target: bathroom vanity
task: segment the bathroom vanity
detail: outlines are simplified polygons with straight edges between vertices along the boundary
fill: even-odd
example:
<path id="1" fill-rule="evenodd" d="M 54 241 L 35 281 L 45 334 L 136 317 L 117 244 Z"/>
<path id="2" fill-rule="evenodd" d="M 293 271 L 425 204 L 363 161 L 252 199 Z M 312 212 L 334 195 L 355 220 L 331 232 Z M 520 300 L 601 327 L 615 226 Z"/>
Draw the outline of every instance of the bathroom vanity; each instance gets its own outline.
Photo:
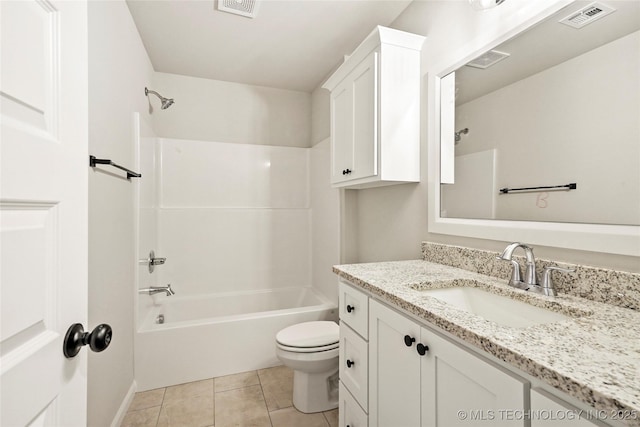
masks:
<path id="1" fill-rule="evenodd" d="M 457 425 L 556 426 L 640 425 L 640 344 L 637 338 L 640 312 L 561 293 L 555 298 L 526 292 L 507 286 L 507 280 L 422 260 L 335 266 L 333 271 L 340 276 L 340 426 L 453 426 Z M 484 304 L 483 293 L 504 298 L 514 302 L 516 309 L 510 313 L 507 301 L 505 317 L 495 303 L 488 312 L 474 306 L 457 307 L 458 301 L 447 296 L 452 290 L 469 288 L 479 292 L 471 303 Z M 518 304 L 533 307 L 532 314 Z"/>

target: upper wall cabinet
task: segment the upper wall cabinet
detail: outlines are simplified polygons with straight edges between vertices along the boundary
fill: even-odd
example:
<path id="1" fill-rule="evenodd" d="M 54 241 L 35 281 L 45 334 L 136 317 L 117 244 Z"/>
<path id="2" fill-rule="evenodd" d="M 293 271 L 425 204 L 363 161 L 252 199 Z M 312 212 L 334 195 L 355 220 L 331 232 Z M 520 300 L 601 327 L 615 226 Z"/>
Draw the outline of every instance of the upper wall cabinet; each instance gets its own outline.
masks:
<path id="1" fill-rule="evenodd" d="M 330 99 L 331 111 L 331 182 L 334 187 L 361 188 L 420 181 L 420 53 L 425 37 L 379 26 L 355 50 L 322 87 L 331 91 Z"/>

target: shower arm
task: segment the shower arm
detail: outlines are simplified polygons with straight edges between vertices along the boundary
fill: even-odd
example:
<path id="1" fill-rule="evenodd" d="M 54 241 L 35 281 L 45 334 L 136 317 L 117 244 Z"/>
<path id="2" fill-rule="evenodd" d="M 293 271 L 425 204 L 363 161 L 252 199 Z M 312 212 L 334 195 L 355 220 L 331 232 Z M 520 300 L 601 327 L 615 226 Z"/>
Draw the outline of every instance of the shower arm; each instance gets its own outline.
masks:
<path id="1" fill-rule="evenodd" d="M 151 90 L 145 87 L 145 94 L 147 97 L 149 93 L 156 95 L 160 100 L 166 99 L 165 98 L 161 96 L 158 92 Z"/>

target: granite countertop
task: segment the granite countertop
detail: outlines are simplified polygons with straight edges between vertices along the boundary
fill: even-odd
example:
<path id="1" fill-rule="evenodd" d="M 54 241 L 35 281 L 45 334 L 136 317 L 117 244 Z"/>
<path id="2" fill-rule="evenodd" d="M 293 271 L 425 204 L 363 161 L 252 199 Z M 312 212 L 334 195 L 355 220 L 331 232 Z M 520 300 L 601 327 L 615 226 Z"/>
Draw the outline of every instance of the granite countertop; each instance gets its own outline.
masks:
<path id="1" fill-rule="evenodd" d="M 355 264 L 334 266 L 332 271 L 353 284 L 371 293 L 383 301 L 401 308 L 498 358 L 595 408 L 606 412 L 606 421 L 616 418 L 611 414 L 618 411 L 631 415 L 625 417 L 623 422 L 630 426 L 640 426 L 640 312 L 561 293 L 555 298 L 530 293 L 507 286 L 507 281 L 452 267 L 420 260 L 405 261 Z M 424 294 L 420 290 L 463 285 L 481 287 L 494 293 L 508 296 L 567 315 L 567 320 L 521 328 L 507 327 L 487 320 Z"/>

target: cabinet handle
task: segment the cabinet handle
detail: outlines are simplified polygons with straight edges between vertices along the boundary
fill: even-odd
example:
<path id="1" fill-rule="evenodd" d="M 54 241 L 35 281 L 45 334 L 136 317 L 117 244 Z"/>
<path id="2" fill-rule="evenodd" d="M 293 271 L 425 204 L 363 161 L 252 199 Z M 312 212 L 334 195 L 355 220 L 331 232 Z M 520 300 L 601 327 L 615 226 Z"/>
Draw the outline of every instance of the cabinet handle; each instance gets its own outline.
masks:
<path id="1" fill-rule="evenodd" d="M 346 362 L 347 368 L 350 368 L 355 365 L 355 362 L 350 360 L 347 360 Z"/>
<path id="2" fill-rule="evenodd" d="M 420 356 L 424 356 L 429 350 L 429 347 L 420 343 L 418 343 L 416 347 L 416 349 L 418 353 Z"/>
<path id="3" fill-rule="evenodd" d="M 407 347 L 411 347 L 414 342 L 415 342 L 415 338 L 408 335 L 405 335 L 404 338 L 404 342 Z"/>
<path id="4" fill-rule="evenodd" d="M 354 312 L 355 311 L 355 307 L 350 305 L 347 305 L 346 308 L 348 313 Z"/>
<path id="5" fill-rule="evenodd" d="M 349 169 L 347 169 L 345 170 L 346 174 L 350 174 L 353 172 Z"/>

